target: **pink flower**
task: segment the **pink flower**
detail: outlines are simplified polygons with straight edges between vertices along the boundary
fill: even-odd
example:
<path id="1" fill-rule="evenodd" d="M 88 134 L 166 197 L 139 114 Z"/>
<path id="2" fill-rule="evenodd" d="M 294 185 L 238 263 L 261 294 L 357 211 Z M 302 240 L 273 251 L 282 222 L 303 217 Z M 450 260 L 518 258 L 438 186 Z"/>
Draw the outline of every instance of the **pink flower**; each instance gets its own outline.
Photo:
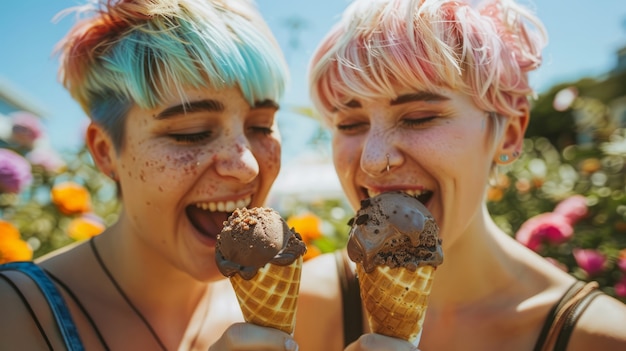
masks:
<path id="1" fill-rule="evenodd" d="M 622 249 L 619 254 L 618 258 L 617 265 L 621 271 L 626 272 L 626 249 Z"/>
<path id="2" fill-rule="evenodd" d="M 578 266 L 586 272 L 588 276 L 594 276 L 600 273 L 605 269 L 606 257 L 600 252 L 596 250 L 590 249 L 574 249 L 573 254 Z"/>
<path id="3" fill-rule="evenodd" d="M 11 113 L 13 127 L 12 128 L 12 133 L 11 140 L 21 147 L 28 149 L 32 149 L 35 141 L 42 137 L 43 133 L 43 127 L 40 118 L 28 112 L 22 111 Z"/>
<path id="4" fill-rule="evenodd" d="M 570 239 L 574 235 L 573 225 L 588 214 L 588 210 L 585 197 L 581 195 L 574 195 L 560 202 L 556 207 L 553 212 L 544 213 L 533 217 L 524 222 L 517 232 L 515 236 L 518 241 L 534 251 L 539 250 L 541 244 L 545 242 L 556 245 L 564 242 Z"/>
<path id="5" fill-rule="evenodd" d="M 586 198 L 581 195 L 574 195 L 560 202 L 556 207 L 553 212 L 562 215 L 573 225 L 581 219 L 587 215 L 588 211 Z"/>
<path id="6" fill-rule="evenodd" d="M 518 241 L 534 251 L 538 251 L 542 243 L 547 242 L 553 244 L 560 244 L 570 239 L 573 235 L 574 231 L 568 219 L 560 214 L 550 212 L 537 215 L 524 222 L 515 235 L 517 241 Z"/>
<path id="7" fill-rule="evenodd" d="M 0 193 L 18 193 L 28 186 L 32 181 L 31 164 L 23 157 L 14 151 L 7 149 L 0 149 Z"/>
<path id="8" fill-rule="evenodd" d="M 626 297 L 626 275 L 623 275 L 621 279 L 614 285 L 615 293 L 618 297 Z"/>
<path id="9" fill-rule="evenodd" d="M 26 157 L 33 165 L 38 165 L 42 167 L 47 171 L 51 173 L 55 173 L 59 172 L 64 168 L 66 164 L 59 154 L 56 153 L 53 149 L 42 147 L 37 147 L 27 154 Z"/>

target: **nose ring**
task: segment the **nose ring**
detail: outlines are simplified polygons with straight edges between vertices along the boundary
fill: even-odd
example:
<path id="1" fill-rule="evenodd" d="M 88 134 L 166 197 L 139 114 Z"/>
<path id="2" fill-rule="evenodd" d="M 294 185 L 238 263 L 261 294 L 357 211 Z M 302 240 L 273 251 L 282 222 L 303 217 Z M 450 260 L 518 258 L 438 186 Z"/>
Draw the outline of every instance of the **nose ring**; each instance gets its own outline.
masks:
<path id="1" fill-rule="evenodd" d="M 386 168 L 386 172 L 389 172 L 390 170 L 390 154 L 386 154 L 387 163 Z"/>

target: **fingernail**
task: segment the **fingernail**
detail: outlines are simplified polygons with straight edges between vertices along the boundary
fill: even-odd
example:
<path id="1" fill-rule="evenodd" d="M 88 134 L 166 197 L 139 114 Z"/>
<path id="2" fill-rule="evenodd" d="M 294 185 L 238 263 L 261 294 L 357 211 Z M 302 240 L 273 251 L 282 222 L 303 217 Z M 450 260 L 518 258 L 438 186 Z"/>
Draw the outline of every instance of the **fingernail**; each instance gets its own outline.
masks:
<path id="1" fill-rule="evenodd" d="M 285 342 L 285 349 L 288 351 L 298 351 L 299 347 L 295 340 L 290 338 L 287 338 Z"/>

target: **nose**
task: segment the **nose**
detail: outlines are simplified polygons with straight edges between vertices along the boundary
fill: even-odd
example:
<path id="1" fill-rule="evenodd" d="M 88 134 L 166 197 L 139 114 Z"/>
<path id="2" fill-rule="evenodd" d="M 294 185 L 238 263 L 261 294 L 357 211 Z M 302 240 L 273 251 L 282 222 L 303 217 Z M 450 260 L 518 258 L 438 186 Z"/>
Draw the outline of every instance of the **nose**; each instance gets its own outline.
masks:
<path id="1" fill-rule="evenodd" d="M 374 178 L 382 176 L 391 169 L 392 164 L 391 164 L 394 153 L 390 134 L 383 131 L 371 131 L 364 144 L 361 156 L 360 165 L 361 169 L 369 176 Z"/>
<path id="2" fill-rule="evenodd" d="M 250 183 L 259 173 L 259 165 L 256 158 L 252 152 L 248 141 L 243 134 L 231 141 L 225 146 L 220 154 L 216 163 L 216 170 L 218 174 L 224 177 L 229 177 L 234 178 L 243 183 Z"/>

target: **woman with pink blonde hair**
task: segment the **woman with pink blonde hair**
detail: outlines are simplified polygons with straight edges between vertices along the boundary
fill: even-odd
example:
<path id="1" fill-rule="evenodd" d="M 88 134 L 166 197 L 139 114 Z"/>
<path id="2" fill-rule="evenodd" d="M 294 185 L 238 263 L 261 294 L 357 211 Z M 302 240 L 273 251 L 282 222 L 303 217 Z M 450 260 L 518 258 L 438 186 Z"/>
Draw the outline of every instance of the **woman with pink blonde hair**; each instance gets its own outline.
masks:
<path id="1" fill-rule="evenodd" d="M 478 4 L 461 0 L 355 0 L 313 53 L 309 75 L 311 99 L 331 131 L 334 162 L 343 189 L 354 209 L 358 209 L 362 200 L 388 191 L 401 191 L 417 197 L 430 211 L 439 225 L 445 259 L 435 276 L 419 348 L 423 350 L 504 350 L 511 351 L 552 350 L 626 350 L 626 305 L 598 291 L 596 283 L 583 284 L 511 238 L 492 221 L 485 204 L 485 189 L 499 166 L 511 164 L 520 154 L 529 118 L 530 98 L 534 95 L 527 74 L 541 65 L 541 52 L 547 39 L 543 25 L 533 12 L 512 0 L 489 0 Z M 410 350 L 415 346 L 405 341 L 370 333 L 357 305 L 342 310 L 341 295 L 360 297 L 353 277 L 341 286 L 336 275 L 327 280 L 337 288 L 318 285 L 317 298 L 305 275 L 301 312 L 315 311 L 325 323 L 316 330 L 298 325 L 307 332 L 304 338 L 317 338 L 331 349 L 361 350 L 376 349 Z M 309 263 L 324 262 L 331 268 L 334 264 L 333 257 L 321 256 Z M 343 306 L 349 305 L 355 299 L 345 298 Z"/>

